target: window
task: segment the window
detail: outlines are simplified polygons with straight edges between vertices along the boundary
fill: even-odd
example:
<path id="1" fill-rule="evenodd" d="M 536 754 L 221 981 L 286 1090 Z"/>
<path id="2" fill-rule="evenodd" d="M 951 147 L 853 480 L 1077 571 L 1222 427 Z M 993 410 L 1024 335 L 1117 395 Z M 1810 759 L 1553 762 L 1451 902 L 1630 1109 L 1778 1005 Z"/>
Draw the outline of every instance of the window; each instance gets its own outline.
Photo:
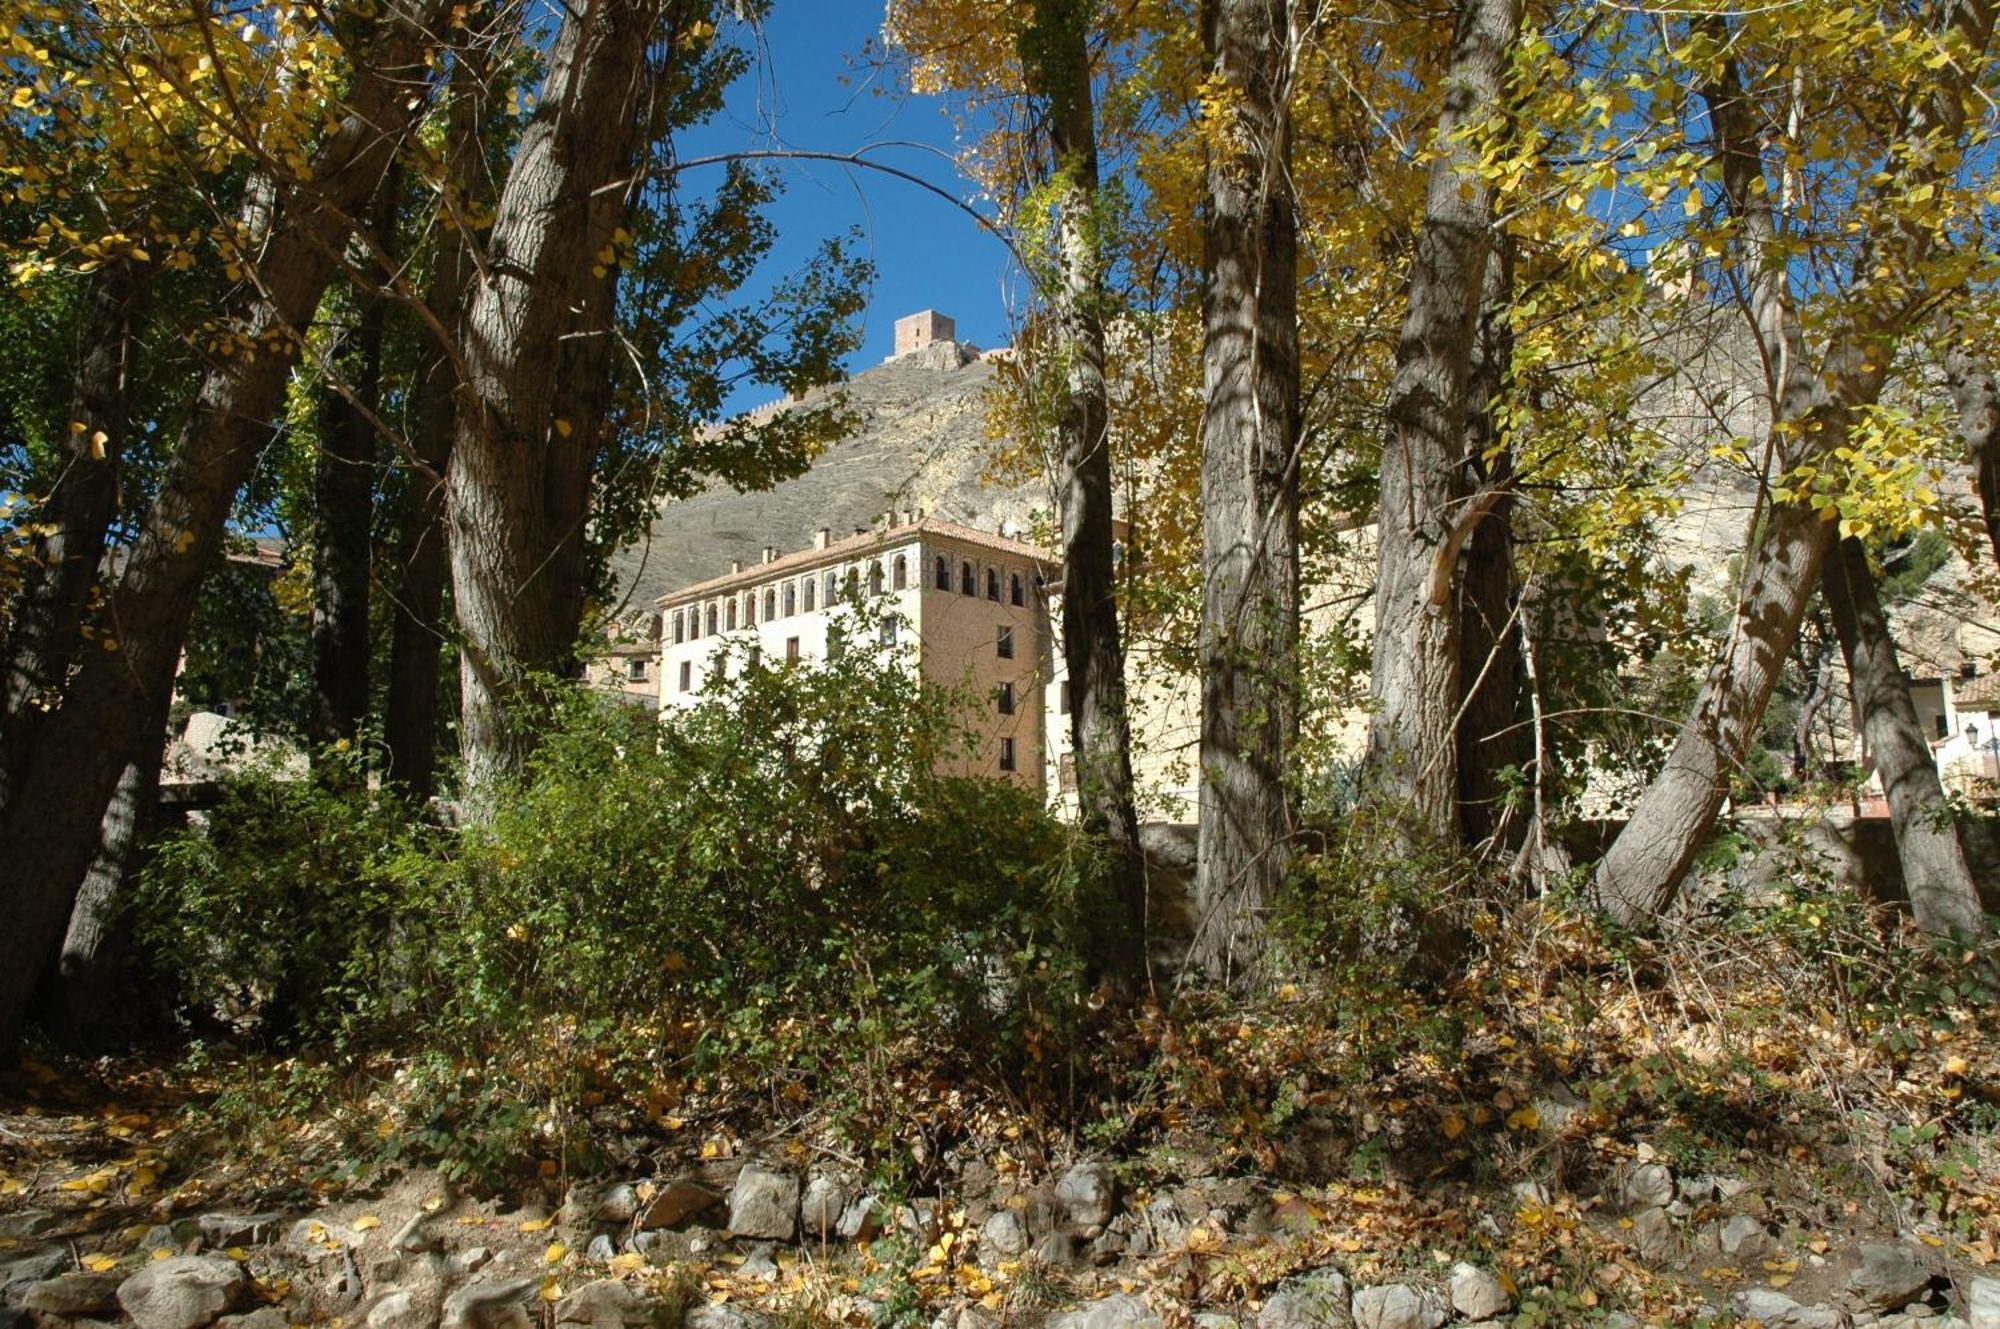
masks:
<path id="1" fill-rule="evenodd" d="M 1000 578 L 996 569 L 988 568 L 986 572 L 986 594 L 989 601 L 997 602 L 1001 600 Z"/>
<path id="2" fill-rule="evenodd" d="M 936 557 L 935 564 L 935 581 L 936 589 L 943 591 L 950 591 L 952 586 L 950 566 L 948 558 L 941 554 Z"/>
<path id="3" fill-rule="evenodd" d="M 738 609 L 737 601 L 733 596 L 725 607 L 725 624 L 726 630 L 734 631 L 737 627 Z"/>
<path id="4" fill-rule="evenodd" d="M 707 606 L 706 615 L 706 630 L 708 635 L 714 635 L 718 630 L 718 608 L 715 603 L 711 603 Z"/>
<path id="5" fill-rule="evenodd" d="M 692 663 L 688 661 L 682 661 L 679 667 L 679 691 L 685 693 L 691 690 L 692 682 Z"/>
<path id="6" fill-rule="evenodd" d="M 892 616 L 886 616 L 881 620 L 880 633 L 880 642 L 885 647 L 894 647 L 898 640 L 898 620 Z"/>
<path id="7" fill-rule="evenodd" d="M 754 644 L 749 647 L 747 658 L 747 669 L 755 669 L 761 666 L 761 647 Z"/>
<path id="8" fill-rule="evenodd" d="M 972 596 L 977 594 L 975 574 L 972 563 L 968 561 L 963 561 L 960 566 L 960 594 Z"/>
<path id="9" fill-rule="evenodd" d="M 1002 772 L 1013 772 L 1017 770 L 1016 741 L 1013 737 L 1003 737 L 1000 741 L 1000 749 L 999 764 Z"/>
<path id="10" fill-rule="evenodd" d="M 642 658 L 635 658 L 628 661 L 627 666 L 627 680 L 634 682 L 644 682 L 647 677 L 647 661 Z"/>
<path id="11" fill-rule="evenodd" d="M 676 645 L 685 641 L 685 616 L 683 612 L 677 611 L 673 617 L 673 639 Z"/>
<path id="12" fill-rule="evenodd" d="M 796 582 L 788 582 L 784 589 L 784 616 L 788 617 L 792 616 L 798 612 L 797 592 L 798 588 Z"/>
<path id="13" fill-rule="evenodd" d="M 764 593 L 763 618 L 767 623 L 777 617 L 777 592 L 775 588 L 767 588 Z"/>
<path id="14" fill-rule="evenodd" d="M 884 589 L 884 572 L 880 561 L 871 562 L 869 573 L 869 591 L 871 596 L 878 596 L 882 594 Z"/>
<path id="15" fill-rule="evenodd" d="M 1942 739 L 1950 737 L 1947 718 L 1942 712 L 1937 718 L 1937 737 Z"/>
<path id="16" fill-rule="evenodd" d="M 997 690 L 996 699 L 998 713 L 1002 715 L 1014 715 L 1016 710 L 1016 701 L 1014 684 L 1010 682 L 1003 682 Z"/>
<path id="17" fill-rule="evenodd" d="M 746 593 L 743 597 L 743 620 L 745 627 L 754 626 L 757 620 L 757 594 L 753 591 Z"/>
<path id="18" fill-rule="evenodd" d="M 1059 704 L 1059 713 L 1066 715 L 1071 712 L 1071 683 L 1065 679 L 1060 685 Z"/>
<path id="19" fill-rule="evenodd" d="M 1025 598 L 1024 581 L 1020 574 L 1017 572 L 1010 575 L 1010 601 L 1013 606 L 1020 607 L 1025 606 Z"/>
<path id="20" fill-rule="evenodd" d="M 798 636 L 788 637 L 786 643 L 786 660 L 799 660 L 801 640 Z"/>
<path id="21" fill-rule="evenodd" d="M 802 581 L 803 599 L 803 610 L 810 613 L 815 609 L 816 581 L 813 577 L 809 576 Z"/>
<path id="22" fill-rule="evenodd" d="M 998 657 L 1004 659 L 1014 659 L 1014 649 L 1013 630 L 1011 626 L 1001 626 L 997 628 L 996 643 L 996 649 Z"/>
<path id="23" fill-rule="evenodd" d="M 901 591 L 907 588 L 907 566 L 905 556 L 898 554 L 893 561 L 892 588 L 897 591 Z"/>
<path id="24" fill-rule="evenodd" d="M 830 609 L 838 599 L 838 586 L 836 571 L 830 570 L 825 573 L 823 586 L 824 592 L 823 598 L 826 606 Z"/>

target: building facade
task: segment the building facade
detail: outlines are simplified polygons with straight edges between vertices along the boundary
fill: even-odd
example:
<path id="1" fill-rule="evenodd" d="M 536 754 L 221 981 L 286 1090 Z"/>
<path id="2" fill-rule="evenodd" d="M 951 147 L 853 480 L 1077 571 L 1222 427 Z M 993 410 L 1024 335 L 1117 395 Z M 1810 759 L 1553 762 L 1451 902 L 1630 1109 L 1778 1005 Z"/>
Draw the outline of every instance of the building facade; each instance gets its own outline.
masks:
<path id="1" fill-rule="evenodd" d="M 924 681 L 965 690 L 976 713 L 968 717 L 976 742 L 957 773 L 1007 779 L 1037 789 L 1048 783 L 1045 696 L 1054 661 L 1048 587 L 1057 567 L 1034 545 L 906 512 L 839 540 L 822 528 L 810 548 L 785 554 L 767 545 L 761 562 L 660 596 L 659 694 L 662 711 L 694 706 L 716 671 L 827 657 L 837 627 L 852 645 L 905 651 Z"/>

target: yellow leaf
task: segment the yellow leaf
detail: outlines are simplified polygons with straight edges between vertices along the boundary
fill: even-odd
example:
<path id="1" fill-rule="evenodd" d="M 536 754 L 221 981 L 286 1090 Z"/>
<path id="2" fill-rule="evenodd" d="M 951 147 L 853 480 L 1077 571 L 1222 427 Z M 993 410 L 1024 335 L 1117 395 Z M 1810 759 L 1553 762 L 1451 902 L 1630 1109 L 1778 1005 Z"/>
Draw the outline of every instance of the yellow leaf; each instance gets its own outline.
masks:
<path id="1" fill-rule="evenodd" d="M 356 1219 L 351 1226 L 354 1231 L 365 1232 L 381 1226 L 381 1220 L 378 1216 L 367 1215 Z"/>
<path id="2" fill-rule="evenodd" d="M 153 1250 L 150 1258 L 154 1261 L 164 1260 L 171 1257 L 175 1252 L 168 1248 L 164 1247 L 160 1247 Z"/>
<path id="3" fill-rule="evenodd" d="M 1462 1135 L 1466 1127 L 1464 1119 L 1456 1113 L 1446 1115 L 1441 1124 L 1443 1132 L 1446 1138 L 1455 1140 Z"/>
<path id="4" fill-rule="evenodd" d="M 559 1282 L 554 1276 L 544 1277 L 538 1294 L 543 1301 L 552 1303 L 561 1299 L 563 1291 Z"/>
<path id="5" fill-rule="evenodd" d="M 545 1262 L 552 1264 L 559 1262 L 568 1252 L 567 1245 L 559 1240 L 550 1244 L 545 1251 Z"/>
<path id="6" fill-rule="evenodd" d="M 1540 1124 L 1538 1111 L 1534 1106 L 1528 1105 L 1511 1112 L 1505 1120 L 1509 1129 L 1532 1131 L 1538 1129 Z"/>
<path id="7" fill-rule="evenodd" d="M 240 1246 L 232 1246 L 225 1252 L 228 1258 L 239 1263 L 248 1260 L 248 1251 Z"/>
<path id="8" fill-rule="evenodd" d="M 552 1220 L 547 1218 L 522 1221 L 519 1225 L 519 1230 L 524 1233 L 531 1233 L 545 1230 L 551 1226 Z"/>
<path id="9" fill-rule="evenodd" d="M 117 1258 L 104 1254 L 94 1254 L 84 1258 L 82 1262 L 87 1269 L 96 1272 L 106 1272 L 116 1267 L 118 1263 Z"/>
<path id="10" fill-rule="evenodd" d="M 554 428 L 559 435 L 565 438 L 570 437 L 573 431 L 573 427 L 567 419 L 558 417 L 554 421 Z"/>
<path id="11" fill-rule="evenodd" d="M 608 1263 L 608 1267 L 614 1272 L 620 1274 L 635 1272 L 644 1267 L 647 1263 L 645 1255 L 635 1252 L 627 1252 L 613 1257 Z"/>

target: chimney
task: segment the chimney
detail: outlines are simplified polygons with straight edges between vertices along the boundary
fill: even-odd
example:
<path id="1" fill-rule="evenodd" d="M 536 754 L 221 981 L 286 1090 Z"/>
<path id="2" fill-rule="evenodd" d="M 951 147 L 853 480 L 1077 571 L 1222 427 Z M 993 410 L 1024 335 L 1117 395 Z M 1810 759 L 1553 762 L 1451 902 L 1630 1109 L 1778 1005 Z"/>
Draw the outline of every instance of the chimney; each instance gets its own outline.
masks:
<path id="1" fill-rule="evenodd" d="M 776 560 L 778 556 L 778 551 L 776 547 L 771 545 L 767 545 L 763 547 L 763 553 L 762 562 L 767 564 Z"/>
<path id="2" fill-rule="evenodd" d="M 825 550 L 831 543 L 831 528 L 821 527 L 816 530 L 814 540 L 814 549 Z"/>
<path id="3" fill-rule="evenodd" d="M 901 519 L 901 514 L 896 510 L 891 509 L 885 515 L 884 520 L 885 528 L 891 530 L 895 529 L 899 526 Z"/>
<path id="4" fill-rule="evenodd" d="M 731 559 L 731 574 L 737 574 L 742 572 L 744 567 L 742 560 L 738 559 Z"/>

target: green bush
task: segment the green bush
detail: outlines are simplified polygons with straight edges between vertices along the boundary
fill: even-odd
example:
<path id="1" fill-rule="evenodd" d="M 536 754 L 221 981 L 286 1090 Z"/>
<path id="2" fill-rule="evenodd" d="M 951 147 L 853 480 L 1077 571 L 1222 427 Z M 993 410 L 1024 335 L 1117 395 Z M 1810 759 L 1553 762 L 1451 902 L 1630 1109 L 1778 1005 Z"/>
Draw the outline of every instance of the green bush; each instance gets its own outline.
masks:
<path id="1" fill-rule="evenodd" d="M 928 1068 L 1034 1069 L 1081 1013 L 1092 863 L 1074 835 L 1046 811 L 1039 790 L 950 774 L 966 750 L 966 697 L 918 684 L 907 661 L 857 649 L 830 662 L 740 666 L 690 710 L 661 717 L 575 690 L 555 702 L 527 772 L 499 798 L 492 823 L 454 833 L 419 830 L 408 809 L 349 786 L 242 781 L 206 826 L 170 841 L 144 889 L 145 936 L 158 963 L 183 974 L 190 1003 L 255 1006 L 272 994 L 244 974 L 297 976 L 284 1027 L 346 1052 L 425 1050 L 404 1062 L 405 1132 L 425 1153 L 450 1155 L 475 1118 L 483 1171 L 504 1137 L 544 1136 L 581 1102 L 673 1098 L 676 1085 L 716 1070 L 847 1094 L 861 1123 L 870 1075 L 921 1053 Z"/>

